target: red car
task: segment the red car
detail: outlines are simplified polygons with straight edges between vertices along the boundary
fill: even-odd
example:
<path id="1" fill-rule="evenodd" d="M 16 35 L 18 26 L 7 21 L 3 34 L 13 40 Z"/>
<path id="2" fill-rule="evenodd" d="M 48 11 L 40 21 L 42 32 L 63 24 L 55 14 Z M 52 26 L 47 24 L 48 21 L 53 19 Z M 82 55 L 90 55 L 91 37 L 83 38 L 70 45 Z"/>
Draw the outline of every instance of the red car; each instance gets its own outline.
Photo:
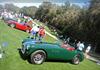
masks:
<path id="1" fill-rule="evenodd" d="M 13 28 L 16 28 L 27 32 L 31 32 L 30 31 L 32 28 L 26 23 L 19 23 L 15 20 L 9 20 L 8 19 L 7 24 Z"/>

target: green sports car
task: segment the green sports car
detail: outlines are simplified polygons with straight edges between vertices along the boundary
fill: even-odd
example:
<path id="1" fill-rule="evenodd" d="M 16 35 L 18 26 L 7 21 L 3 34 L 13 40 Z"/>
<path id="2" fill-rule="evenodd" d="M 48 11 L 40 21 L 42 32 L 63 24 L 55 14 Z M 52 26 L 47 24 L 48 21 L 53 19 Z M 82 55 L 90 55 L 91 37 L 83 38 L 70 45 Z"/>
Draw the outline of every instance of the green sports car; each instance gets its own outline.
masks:
<path id="1" fill-rule="evenodd" d="M 23 40 L 22 44 L 21 53 L 27 57 L 28 55 L 30 58 L 31 63 L 37 64 L 41 64 L 46 60 L 58 60 L 69 61 L 69 60 L 74 64 L 79 64 L 82 60 L 83 62 L 84 57 L 83 53 L 81 51 L 77 50 L 74 50 L 76 49 L 68 44 L 60 43 L 50 43 L 37 41 L 29 38 L 24 40 Z"/>

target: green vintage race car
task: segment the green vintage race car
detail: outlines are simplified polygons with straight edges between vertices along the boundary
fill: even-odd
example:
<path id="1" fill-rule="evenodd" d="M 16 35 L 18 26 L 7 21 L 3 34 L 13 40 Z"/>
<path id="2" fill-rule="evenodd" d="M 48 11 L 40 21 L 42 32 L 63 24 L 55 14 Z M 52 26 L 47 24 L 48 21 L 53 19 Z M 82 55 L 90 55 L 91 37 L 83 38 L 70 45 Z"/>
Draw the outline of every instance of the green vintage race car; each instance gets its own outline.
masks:
<path id="1" fill-rule="evenodd" d="M 74 64 L 79 64 L 82 60 L 83 62 L 84 57 L 83 53 L 81 51 L 75 50 L 75 48 L 70 46 L 69 44 L 53 43 L 42 42 L 38 41 L 28 38 L 29 39 L 25 39 L 22 43 L 21 52 L 24 56 L 28 57 L 26 56 L 30 57 L 31 64 L 32 63 L 37 64 L 41 64 L 46 60 L 58 60 L 69 61 L 69 60 Z"/>

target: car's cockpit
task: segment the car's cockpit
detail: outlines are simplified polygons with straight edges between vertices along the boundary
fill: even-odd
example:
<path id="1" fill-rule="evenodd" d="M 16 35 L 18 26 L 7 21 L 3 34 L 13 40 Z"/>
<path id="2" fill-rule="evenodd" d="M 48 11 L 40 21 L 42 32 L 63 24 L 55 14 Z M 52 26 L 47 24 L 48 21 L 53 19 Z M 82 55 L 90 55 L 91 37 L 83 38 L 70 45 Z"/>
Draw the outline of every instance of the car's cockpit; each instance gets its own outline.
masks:
<path id="1" fill-rule="evenodd" d="M 63 43 L 62 45 L 61 43 L 61 47 L 66 49 L 67 50 L 71 51 L 75 50 L 75 48 L 71 46 L 67 43 Z"/>

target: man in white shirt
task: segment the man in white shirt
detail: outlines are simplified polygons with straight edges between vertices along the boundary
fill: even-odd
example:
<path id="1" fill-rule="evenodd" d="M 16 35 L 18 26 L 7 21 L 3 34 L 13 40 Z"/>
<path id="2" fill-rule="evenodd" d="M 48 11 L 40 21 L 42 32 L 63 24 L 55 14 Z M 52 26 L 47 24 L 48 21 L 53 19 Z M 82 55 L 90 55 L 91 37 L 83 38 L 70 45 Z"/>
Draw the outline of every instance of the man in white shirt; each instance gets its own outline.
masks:
<path id="1" fill-rule="evenodd" d="M 39 28 L 40 27 L 36 25 L 35 24 L 31 30 L 31 36 L 32 34 L 31 38 L 33 36 L 36 41 L 36 39 L 38 34 Z"/>
<path id="2" fill-rule="evenodd" d="M 84 47 L 84 44 L 82 43 L 80 43 L 78 49 L 78 50 L 83 51 Z"/>

